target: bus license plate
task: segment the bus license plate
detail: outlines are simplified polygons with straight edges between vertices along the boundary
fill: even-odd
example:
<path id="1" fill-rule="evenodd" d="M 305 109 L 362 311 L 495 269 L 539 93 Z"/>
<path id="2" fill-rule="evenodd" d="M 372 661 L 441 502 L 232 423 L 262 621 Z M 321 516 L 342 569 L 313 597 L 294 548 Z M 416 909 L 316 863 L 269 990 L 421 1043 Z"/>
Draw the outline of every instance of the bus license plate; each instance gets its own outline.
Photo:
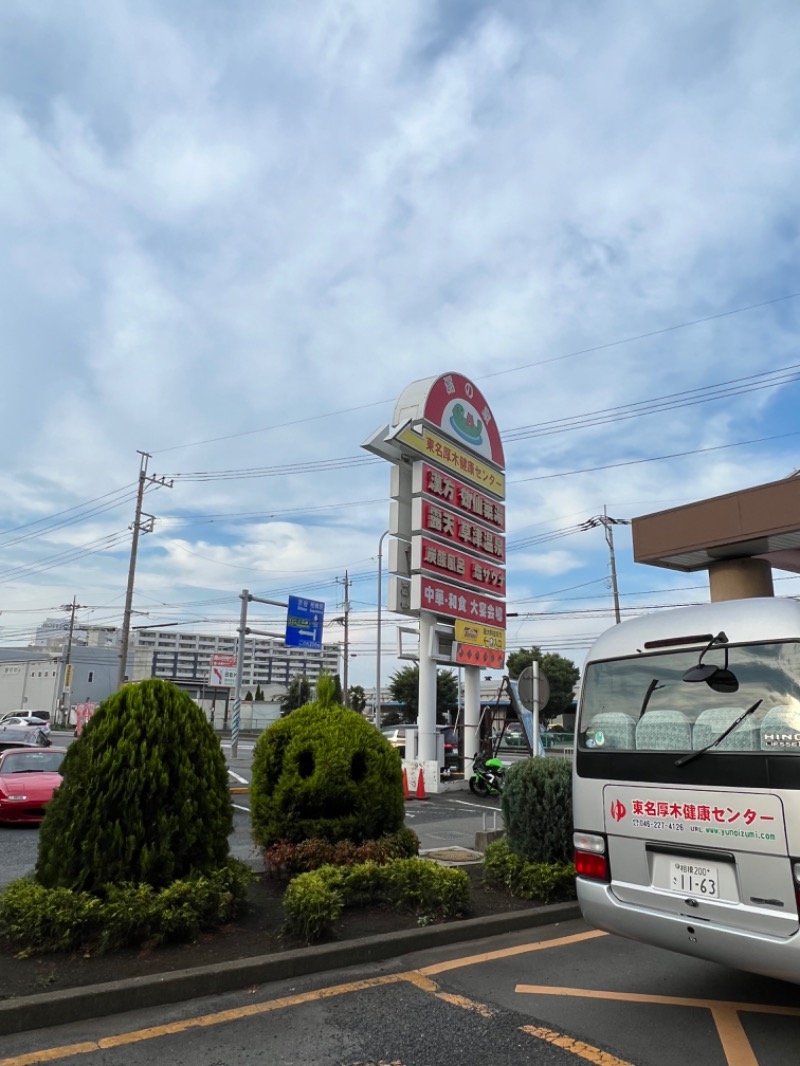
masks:
<path id="1" fill-rule="evenodd" d="M 719 898 L 719 888 L 718 867 L 712 865 L 697 863 L 691 863 L 681 860 L 673 860 L 670 864 L 670 887 L 673 891 L 690 895 L 711 898 Z"/>

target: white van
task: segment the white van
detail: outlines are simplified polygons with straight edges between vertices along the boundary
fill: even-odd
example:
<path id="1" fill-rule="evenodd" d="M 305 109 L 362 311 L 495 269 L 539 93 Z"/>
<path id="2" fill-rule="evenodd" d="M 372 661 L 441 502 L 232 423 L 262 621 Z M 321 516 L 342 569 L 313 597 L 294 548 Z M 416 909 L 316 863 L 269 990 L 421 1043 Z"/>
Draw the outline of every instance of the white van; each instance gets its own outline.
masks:
<path id="1" fill-rule="evenodd" d="M 649 614 L 616 625 L 598 638 L 585 663 L 575 747 L 573 798 L 578 899 L 586 922 L 598 928 L 695 957 L 800 984 L 800 603 L 778 597 L 723 601 Z"/>
<path id="2" fill-rule="evenodd" d="M 34 718 L 51 723 L 51 715 L 50 711 L 27 709 L 18 709 L 0 713 L 0 725 L 4 721 L 12 717 L 27 718 Z"/>

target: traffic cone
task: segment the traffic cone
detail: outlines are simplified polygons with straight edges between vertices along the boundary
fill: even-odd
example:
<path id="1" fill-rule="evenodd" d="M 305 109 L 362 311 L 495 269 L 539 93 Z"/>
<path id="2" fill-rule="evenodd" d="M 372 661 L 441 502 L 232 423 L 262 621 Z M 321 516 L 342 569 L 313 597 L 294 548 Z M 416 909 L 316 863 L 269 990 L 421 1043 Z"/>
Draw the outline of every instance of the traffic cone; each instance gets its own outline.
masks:
<path id="1" fill-rule="evenodd" d="M 415 798 L 418 800 L 424 800 L 428 798 L 425 792 L 423 769 L 420 767 L 417 778 Z"/>
<path id="2" fill-rule="evenodd" d="M 408 783 L 407 770 L 403 767 L 403 788 L 404 800 L 407 801 L 411 799 Z"/>

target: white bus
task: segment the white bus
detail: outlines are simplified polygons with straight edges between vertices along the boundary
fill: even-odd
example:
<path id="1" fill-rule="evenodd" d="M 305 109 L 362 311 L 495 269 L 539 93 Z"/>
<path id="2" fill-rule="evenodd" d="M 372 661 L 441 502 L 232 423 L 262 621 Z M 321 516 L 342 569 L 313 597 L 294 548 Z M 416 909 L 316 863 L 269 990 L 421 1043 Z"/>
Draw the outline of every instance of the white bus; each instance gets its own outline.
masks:
<path id="1" fill-rule="evenodd" d="M 738 600 L 655 613 L 617 625 L 597 639 L 584 668 L 574 758 L 574 819 L 578 898 L 586 921 L 597 928 L 701 958 L 800 984 L 800 602 L 775 598 Z"/>

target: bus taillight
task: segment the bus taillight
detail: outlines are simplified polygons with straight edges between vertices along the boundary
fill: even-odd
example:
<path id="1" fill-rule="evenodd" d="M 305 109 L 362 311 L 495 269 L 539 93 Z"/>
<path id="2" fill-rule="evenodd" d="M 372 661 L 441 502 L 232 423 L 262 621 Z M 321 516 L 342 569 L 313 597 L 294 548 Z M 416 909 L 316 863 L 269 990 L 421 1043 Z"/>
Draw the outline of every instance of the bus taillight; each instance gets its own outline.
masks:
<path id="1" fill-rule="evenodd" d="M 792 870 L 794 883 L 796 904 L 798 910 L 798 914 L 800 914 L 800 861 L 796 860 L 792 860 Z"/>
<path id="2" fill-rule="evenodd" d="M 576 831 L 573 836 L 573 841 L 575 852 L 575 864 L 577 876 L 607 882 L 611 881 L 605 838 L 602 834 L 588 833 Z"/>

